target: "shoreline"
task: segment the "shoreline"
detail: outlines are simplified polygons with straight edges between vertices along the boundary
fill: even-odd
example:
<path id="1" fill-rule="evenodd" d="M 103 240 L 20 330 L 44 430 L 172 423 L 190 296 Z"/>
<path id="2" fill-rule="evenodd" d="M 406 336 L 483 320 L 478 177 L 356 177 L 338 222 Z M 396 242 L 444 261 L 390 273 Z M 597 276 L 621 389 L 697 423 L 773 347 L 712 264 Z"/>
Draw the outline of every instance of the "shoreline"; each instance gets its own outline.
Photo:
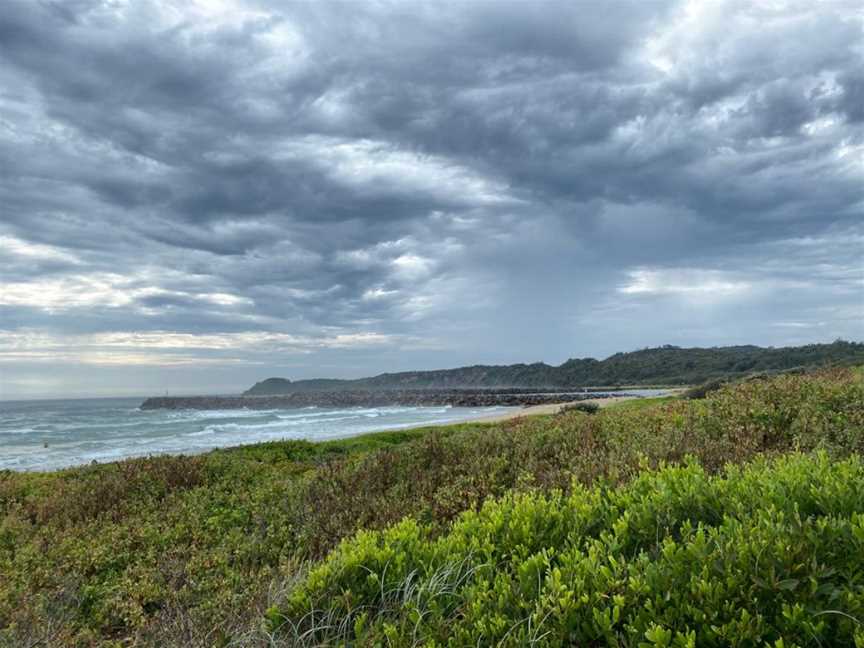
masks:
<path id="1" fill-rule="evenodd" d="M 361 442 L 366 438 L 375 437 L 383 438 L 389 434 L 410 433 L 417 430 L 436 428 L 444 428 L 475 424 L 494 424 L 513 419 L 554 414 L 574 402 L 560 400 L 550 403 L 543 403 L 510 408 L 506 411 L 483 413 L 478 415 L 441 421 L 419 421 L 393 427 L 385 425 L 359 432 L 321 438 L 287 437 L 248 440 L 221 445 L 206 447 L 190 447 L 160 451 L 137 453 L 93 460 L 86 459 L 72 463 L 7 467 L 5 469 L 18 473 L 49 473 L 92 465 L 94 461 L 101 465 L 107 465 L 134 459 L 161 456 L 192 456 L 249 447 L 264 444 L 296 440 L 301 440 L 316 444 L 326 444 L 334 442 L 350 442 L 354 440 Z M 591 399 L 581 399 L 577 402 L 595 403 L 604 407 L 616 402 L 646 399 L 637 395 L 602 397 Z"/>

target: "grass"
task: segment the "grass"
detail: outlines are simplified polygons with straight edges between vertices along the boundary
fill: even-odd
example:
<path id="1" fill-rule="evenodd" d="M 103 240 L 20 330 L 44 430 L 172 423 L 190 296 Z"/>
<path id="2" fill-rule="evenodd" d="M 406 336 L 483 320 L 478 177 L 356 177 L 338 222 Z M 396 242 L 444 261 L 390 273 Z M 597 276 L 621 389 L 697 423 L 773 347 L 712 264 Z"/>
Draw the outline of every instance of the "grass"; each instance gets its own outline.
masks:
<path id="1" fill-rule="evenodd" d="M 327 644 L 336 636 L 307 623 L 309 610 L 318 610 L 346 632 L 368 623 L 361 646 L 396 632 L 393 646 L 411 643 L 400 629 L 405 619 L 376 609 L 362 622 L 356 610 L 374 603 L 349 585 L 358 608 L 336 605 L 346 595 L 336 575 L 318 589 L 315 573 L 331 573 L 345 551 L 368 536 L 384 547 L 394 529 L 417 528 L 417 542 L 430 547 L 457 533 L 467 518 L 493 507 L 506 518 L 526 501 L 544 510 L 558 509 L 575 496 L 610 498 L 631 483 L 666 484 L 651 471 L 686 470 L 699 472 L 699 488 L 713 489 L 713 474 L 734 481 L 743 479 L 725 466 L 774 461 L 791 452 L 805 453 L 798 464 L 761 463 L 767 476 L 774 469 L 831 477 L 835 460 L 859 456 L 864 444 L 864 375 L 846 369 L 811 375 L 784 376 L 726 387 L 699 401 L 656 399 L 622 402 L 593 415 L 578 412 L 489 423 L 473 423 L 381 433 L 317 444 L 289 441 L 247 446 L 190 457 L 155 457 L 46 473 L 0 472 L 0 645 L 154 646 L 175 645 L 292 645 L 303 632 L 309 641 Z M 450 612 L 468 615 L 466 588 L 484 573 L 470 552 L 453 551 L 454 561 L 437 563 L 434 572 L 412 574 L 414 561 L 400 582 L 386 585 L 404 599 L 427 601 L 449 596 L 455 608 L 418 625 L 431 638 L 451 621 Z M 539 638 L 549 629 L 530 613 L 540 599 L 515 597 L 512 609 L 494 611 L 514 627 L 509 638 Z M 544 580 L 554 573 L 553 556 L 541 560 L 530 556 L 533 567 L 513 565 Z M 564 548 L 541 534 L 536 541 L 557 553 Z M 621 555 L 631 559 L 648 546 L 636 544 Z M 660 630 L 644 627 L 661 639 L 674 624 Z M 502 544 L 498 550 L 511 553 L 517 545 Z M 612 592 L 604 586 L 590 592 Z"/>

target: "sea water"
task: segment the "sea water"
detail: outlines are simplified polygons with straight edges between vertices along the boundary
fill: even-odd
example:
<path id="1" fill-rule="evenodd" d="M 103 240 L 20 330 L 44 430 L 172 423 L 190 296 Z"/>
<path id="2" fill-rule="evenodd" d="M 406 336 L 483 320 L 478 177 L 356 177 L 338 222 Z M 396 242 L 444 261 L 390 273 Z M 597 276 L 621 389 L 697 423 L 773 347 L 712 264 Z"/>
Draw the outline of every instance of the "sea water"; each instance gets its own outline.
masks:
<path id="1" fill-rule="evenodd" d="M 0 401 L 0 470 L 48 470 L 89 463 L 160 454 L 194 454 L 218 448 L 285 439 L 300 439 L 319 441 L 349 437 L 371 432 L 449 423 L 493 416 L 520 409 L 512 407 L 498 407 L 400 406 L 337 408 L 315 407 L 263 410 L 234 409 L 224 410 L 140 410 L 141 398 L 104 398 L 96 399 Z M 608 393 L 645 397 L 664 395 L 667 390 L 639 389 Z"/>
<path id="2" fill-rule="evenodd" d="M 193 454 L 217 448 L 284 439 L 302 439 L 318 441 L 348 437 L 370 432 L 468 420 L 502 413 L 515 408 L 499 407 L 467 408 L 443 406 L 435 407 L 384 407 L 275 409 L 271 410 L 140 410 L 141 399 L 113 399 L 92 399 L 23 401 L 0 401 L 0 470 L 48 470 L 88 463 L 159 454 Z"/>

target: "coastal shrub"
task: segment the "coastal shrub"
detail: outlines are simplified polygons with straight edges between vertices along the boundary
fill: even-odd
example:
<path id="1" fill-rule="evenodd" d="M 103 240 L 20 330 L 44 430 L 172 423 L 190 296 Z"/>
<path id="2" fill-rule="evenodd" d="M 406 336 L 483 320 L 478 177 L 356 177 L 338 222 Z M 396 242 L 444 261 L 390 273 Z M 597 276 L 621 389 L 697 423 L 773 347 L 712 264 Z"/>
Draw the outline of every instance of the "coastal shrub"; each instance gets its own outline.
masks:
<path id="1" fill-rule="evenodd" d="M 574 411 L 579 411 L 588 414 L 595 414 L 600 410 L 600 406 L 596 403 L 592 402 L 575 402 L 577 403 L 572 403 L 562 406 L 558 413 L 559 414 Z"/>
<path id="2" fill-rule="evenodd" d="M 492 426 L 474 426 L 456 434 L 439 431 L 428 434 L 413 443 L 362 456 L 351 456 L 323 467 L 311 476 L 301 496 L 304 519 L 301 545 L 317 558 L 340 538 L 362 528 L 381 528 L 410 513 L 427 522 L 446 522 L 465 509 L 478 507 L 488 497 L 500 496 L 511 489 L 568 489 L 574 479 L 586 485 L 602 479 L 616 484 L 638 474 L 643 466 L 683 460 L 688 454 L 698 458 L 709 471 L 719 470 L 728 462 L 742 462 L 760 454 L 823 448 L 838 454 L 864 450 L 864 383 L 850 371 L 836 371 L 813 376 L 784 376 L 770 380 L 725 387 L 701 401 L 667 401 L 654 408 L 613 407 L 590 417 L 572 410 L 553 417 L 523 417 Z"/>
<path id="3" fill-rule="evenodd" d="M 158 457 L 44 473 L 0 472 L 0 645 L 169 645 L 202 646 L 267 642 L 257 631 L 264 612 L 301 578 L 306 566 L 325 557 L 340 541 L 363 530 L 386 529 L 409 516 L 426 537 L 446 533 L 452 521 L 467 511 L 481 511 L 490 498 L 530 497 L 559 490 L 562 498 L 601 484 L 609 488 L 638 480 L 645 470 L 695 457 L 706 474 L 718 473 L 725 465 L 796 451 L 822 450 L 837 460 L 864 450 L 864 373 L 844 370 L 773 378 L 726 386 L 701 400 L 630 401 L 604 408 L 592 417 L 577 411 L 554 416 L 525 417 L 498 423 L 478 423 L 381 433 L 320 444 L 297 441 L 274 442 L 218 451 L 195 457 Z M 422 596 L 453 588 L 478 566 L 466 558 L 439 566 L 438 579 L 423 580 Z"/>
<path id="4" fill-rule="evenodd" d="M 203 483 L 203 459 L 199 457 L 175 456 L 160 456 L 85 467 L 74 472 L 69 471 L 61 472 L 63 487 L 55 489 L 51 496 L 42 498 L 33 513 L 37 522 L 44 523 L 50 520 L 55 525 L 71 525 L 107 515 L 119 520 L 137 502 L 157 502 L 165 499 L 169 494 L 197 487 Z"/>
<path id="5" fill-rule="evenodd" d="M 710 476 L 695 462 L 644 473 L 625 487 L 576 487 L 570 492 L 511 494 L 461 516 L 445 534 L 436 538 L 429 527 L 408 519 L 382 532 L 364 532 L 343 543 L 294 590 L 280 609 L 269 610 L 267 623 L 287 640 L 304 639 L 304 645 L 374 645 L 521 646 L 611 645 L 615 646 L 862 645 L 864 632 L 864 465 L 858 456 L 836 463 L 825 452 L 810 456 L 795 454 Z"/>
<path id="6" fill-rule="evenodd" d="M 715 379 L 687 389 L 681 394 L 681 397 L 688 400 L 704 399 L 708 394 L 719 389 L 729 382 L 721 379 Z"/>

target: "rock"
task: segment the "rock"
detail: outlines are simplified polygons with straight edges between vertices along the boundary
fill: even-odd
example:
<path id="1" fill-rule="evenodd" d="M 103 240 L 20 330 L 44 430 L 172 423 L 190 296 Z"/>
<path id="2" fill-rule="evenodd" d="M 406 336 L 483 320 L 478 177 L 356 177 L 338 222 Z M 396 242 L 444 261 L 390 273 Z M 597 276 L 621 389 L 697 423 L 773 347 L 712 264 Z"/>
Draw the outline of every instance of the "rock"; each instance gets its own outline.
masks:
<path id="1" fill-rule="evenodd" d="M 431 389 L 393 389 L 389 390 L 352 390 L 295 392 L 290 394 L 266 396 L 216 396 L 156 397 L 147 399 L 140 407 L 145 410 L 158 409 L 287 409 L 313 406 L 337 408 L 399 406 L 440 406 L 447 405 L 458 407 L 526 406 L 576 401 L 616 395 L 610 393 L 559 390 L 499 389 L 466 390 L 462 389 L 441 390 Z"/>

